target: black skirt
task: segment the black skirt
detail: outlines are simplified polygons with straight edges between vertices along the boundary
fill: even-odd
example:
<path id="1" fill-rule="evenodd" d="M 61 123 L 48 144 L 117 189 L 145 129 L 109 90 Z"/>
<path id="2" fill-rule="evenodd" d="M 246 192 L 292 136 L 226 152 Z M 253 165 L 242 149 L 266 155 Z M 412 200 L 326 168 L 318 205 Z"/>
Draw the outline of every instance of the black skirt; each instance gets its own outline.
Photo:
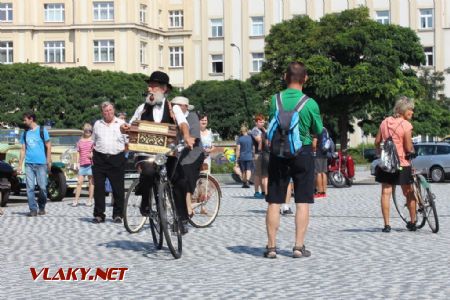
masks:
<path id="1" fill-rule="evenodd" d="M 401 167 L 403 168 L 395 173 L 389 173 L 385 172 L 380 168 L 377 165 L 375 172 L 375 178 L 376 182 L 389 184 L 392 185 L 406 185 L 411 184 L 413 183 L 413 179 L 411 166 Z"/>

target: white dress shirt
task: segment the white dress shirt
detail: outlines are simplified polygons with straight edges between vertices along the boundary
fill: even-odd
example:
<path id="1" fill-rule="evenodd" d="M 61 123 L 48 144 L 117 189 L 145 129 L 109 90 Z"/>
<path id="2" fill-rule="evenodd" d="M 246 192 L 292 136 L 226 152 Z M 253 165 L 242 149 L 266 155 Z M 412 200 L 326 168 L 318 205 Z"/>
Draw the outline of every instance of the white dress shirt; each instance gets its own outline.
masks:
<path id="1" fill-rule="evenodd" d="M 102 119 L 95 122 L 93 129 L 93 133 L 92 138 L 94 142 L 94 147 L 95 151 L 105 154 L 116 155 L 125 150 L 126 140 L 126 135 L 122 134 L 120 130 L 120 126 L 126 122 L 116 117 L 111 123 L 107 123 Z"/>
<path id="2" fill-rule="evenodd" d="M 166 98 L 165 97 L 161 106 L 157 105 L 156 104 L 153 108 L 153 118 L 155 123 L 161 123 L 162 118 L 164 113 L 165 105 Z M 179 126 L 182 122 L 188 124 L 185 114 L 182 113 L 181 109 L 178 105 L 174 105 L 172 109 L 175 115 L 175 118 Z M 142 103 L 136 110 L 133 116 L 130 120 L 130 125 L 133 121 L 140 120 L 142 115 L 144 111 L 145 103 Z"/>

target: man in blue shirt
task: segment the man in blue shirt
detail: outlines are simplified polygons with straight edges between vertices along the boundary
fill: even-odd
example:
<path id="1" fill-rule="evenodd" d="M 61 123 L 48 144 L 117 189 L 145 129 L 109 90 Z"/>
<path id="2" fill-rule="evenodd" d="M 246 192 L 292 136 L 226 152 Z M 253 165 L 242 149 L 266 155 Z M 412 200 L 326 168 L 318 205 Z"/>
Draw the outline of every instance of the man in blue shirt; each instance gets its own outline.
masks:
<path id="1" fill-rule="evenodd" d="M 45 207 L 47 199 L 47 173 L 51 168 L 51 145 L 48 131 L 44 128 L 41 129 L 36 122 L 36 115 L 31 112 L 23 114 L 23 122 L 27 129 L 21 136 L 20 141 L 22 145 L 19 162 L 19 166 L 17 170 L 18 174 L 22 173 L 22 167 L 25 158 L 25 163 L 26 183 L 28 203 L 30 211 L 28 214 L 29 217 L 33 217 L 38 215 L 45 215 Z M 35 195 L 35 185 L 36 181 L 39 187 L 39 194 L 38 201 L 36 204 Z"/>

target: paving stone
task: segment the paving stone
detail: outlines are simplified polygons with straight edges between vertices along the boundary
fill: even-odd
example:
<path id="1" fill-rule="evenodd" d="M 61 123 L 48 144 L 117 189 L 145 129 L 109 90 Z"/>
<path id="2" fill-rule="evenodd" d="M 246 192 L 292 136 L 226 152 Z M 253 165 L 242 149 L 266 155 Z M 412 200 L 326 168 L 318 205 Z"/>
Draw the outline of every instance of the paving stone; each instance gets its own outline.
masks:
<path id="1" fill-rule="evenodd" d="M 294 234 L 294 216 L 283 216 L 278 237 L 279 257 L 274 260 L 263 259 L 262 254 L 266 243 L 265 216 L 265 200 L 253 199 L 253 189 L 243 189 L 236 185 L 222 186 L 223 198 L 220 214 L 212 226 L 205 229 L 190 228 L 190 232 L 183 237 L 183 257 L 175 261 L 166 247 L 161 250 L 154 249 L 148 227 L 138 234 L 128 234 L 122 224 L 111 223 L 112 207 L 107 207 L 108 222 L 99 225 L 90 223 L 93 208 L 82 205 L 72 208 L 70 199 L 59 203 L 48 203 L 46 215 L 33 218 L 26 217 L 27 203 L 10 205 L 0 219 L 0 278 L 2 299 L 37 298 L 41 297 L 134 299 L 138 298 L 171 299 L 182 297 L 186 299 L 259 299 L 263 298 L 350 299 L 448 299 L 450 295 L 450 257 L 448 253 L 450 238 L 449 198 L 450 184 L 432 184 L 440 219 L 440 233 L 432 234 L 428 225 L 416 232 L 408 232 L 392 204 L 391 211 L 391 223 L 393 230 L 390 234 L 381 233 L 382 221 L 379 202 L 380 186 L 372 184 L 363 184 L 341 189 L 329 188 L 327 199 L 318 199 L 311 209 L 310 225 L 306 240 L 307 248 L 313 252 L 311 258 L 291 259 Z M 123 282 L 56 282 L 32 281 L 29 267 L 49 267 L 53 270 L 72 267 L 129 267 Z"/>

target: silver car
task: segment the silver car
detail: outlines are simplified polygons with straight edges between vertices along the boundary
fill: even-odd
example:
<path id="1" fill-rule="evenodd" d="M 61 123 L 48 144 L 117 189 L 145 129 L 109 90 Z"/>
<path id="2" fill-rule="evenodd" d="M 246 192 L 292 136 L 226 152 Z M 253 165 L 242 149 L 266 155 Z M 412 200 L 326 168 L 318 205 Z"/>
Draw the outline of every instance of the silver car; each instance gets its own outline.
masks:
<path id="1" fill-rule="evenodd" d="M 413 161 L 413 165 L 417 172 L 427 176 L 432 182 L 440 182 L 444 181 L 446 177 L 450 177 L 450 144 L 443 142 L 423 142 L 414 144 L 415 151 L 418 156 Z M 375 167 L 377 166 L 379 159 L 372 161 L 371 168 L 371 174 L 375 176 Z"/>

